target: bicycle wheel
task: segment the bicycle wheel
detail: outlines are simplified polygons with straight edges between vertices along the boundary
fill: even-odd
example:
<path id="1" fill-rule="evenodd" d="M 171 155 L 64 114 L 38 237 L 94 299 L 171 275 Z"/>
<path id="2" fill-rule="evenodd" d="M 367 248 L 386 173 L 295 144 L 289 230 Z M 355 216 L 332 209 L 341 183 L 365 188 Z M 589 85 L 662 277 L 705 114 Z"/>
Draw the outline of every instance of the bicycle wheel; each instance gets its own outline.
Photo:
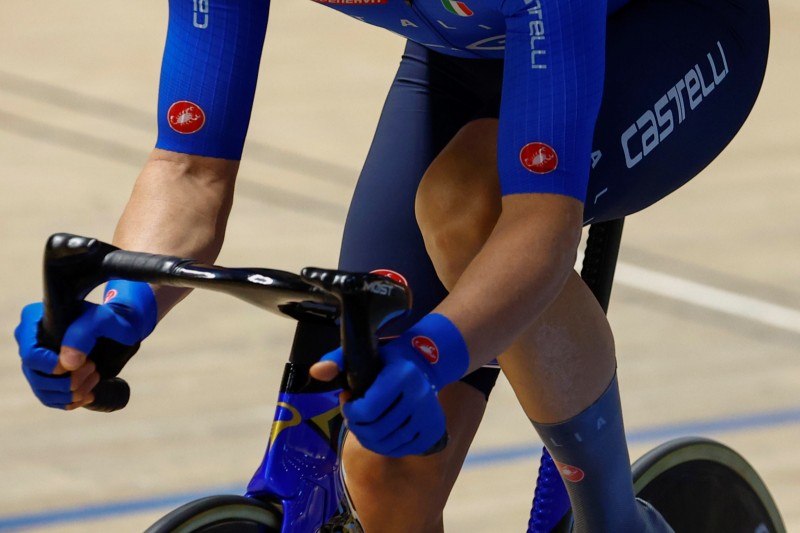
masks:
<path id="1" fill-rule="evenodd" d="M 243 496 L 223 495 L 207 497 L 185 504 L 166 515 L 144 532 L 148 533 L 280 533 L 283 514 L 278 506 Z"/>
<path id="2" fill-rule="evenodd" d="M 749 463 L 740 455 L 725 445 L 712 440 L 700 438 L 681 438 L 662 444 L 635 462 L 633 466 L 634 488 L 638 496 L 652 504 L 665 518 L 677 533 L 702 533 L 715 532 L 738 533 L 785 533 L 785 527 L 775 504 L 764 483 Z"/>

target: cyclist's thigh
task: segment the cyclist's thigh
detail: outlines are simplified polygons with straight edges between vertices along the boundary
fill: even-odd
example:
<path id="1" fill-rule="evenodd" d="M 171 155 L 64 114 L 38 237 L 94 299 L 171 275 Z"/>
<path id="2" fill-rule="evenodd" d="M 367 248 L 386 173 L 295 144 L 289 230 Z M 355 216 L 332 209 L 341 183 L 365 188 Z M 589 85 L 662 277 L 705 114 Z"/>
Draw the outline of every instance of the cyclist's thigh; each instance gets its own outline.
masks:
<path id="1" fill-rule="evenodd" d="M 436 53 L 414 43 L 409 43 L 385 103 L 374 138 L 355 190 L 346 222 L 340 258 L 340 268 L 352 270 L 392 269 L 408 280 L 414 296 L 412 315 L 395 328 L 399 331 L 417 321 L 439 303 L 446 294 L 427 255 L 414 213 L 415 199 L 420 180 L 434 159 L 464 125 L 484 112 L 484 92 L 493 91 L 499 95 L 502 66 L 499 62 L 455 58 Z M 491 77 L 497 80 L 496 87 L 481 87 Z M 487 70 L 494 70 L 492 76 L 481 75 Z"/>
<path id="2" fill-rule="evenodd" d="M 769 38 L 769 17 L 767 0 L 732 2 L 725 0 L 633 0 L 608 20 L 606 75 L 603 101 L 595 130 L 590 183 L 586 203 L 586 220 L 595 222 L 624 216 L 645 208 L 686 183 L 714 159 L 734 137 L 750 112 L 759 91 L 765 70 Z"/>
<path id="3" fill-rule="evenodd" d="M 355 191 L 345 228 L 339 267 L 346 270 L 388 269 L 402 275 L 413 291 L 413 314 L 384 334 L 396 334 L 432 310 L 446 295 L 426 251 L 414 212 L 416 194 L 419 182 L 433 160 L 459 130 L 470 120 L 479 106 L 464 88 L 456 88 L 452 82 L 465 78 L 459 63 L 410 43 L 389 94 L 366 162 Z M 485 380 L 486 371 L 480 370 L 481 379 L 470 381 L 471 388 L 456 384 L 440 395 L 446 413 L 452 441 L 445 452 L 424 458 L 405 458 L 400 460 L 376 456 L 351 441 L 345 449 L 344 463 L 348 486 L 357 509 L 368 529 L 390 531 L 394 528 L 421 530 L 425 527 L 437 529 L 443 507 L 479 423 L 493 379 Z"/>
<path id="4" fill-rule="evenodd" d="M 459 59 L 437 54 L 411 42 L 407 47 L 396 78 L 389 92 L 373 141 L 354 194 L 344 231 L 339 267 L 346 270 L 368 271 L 386 269 L 398 273 L 408 282 L 413 294 L 413 307 L 411 315 L 387 328 L 386 335 L 398 334 L 430 311 L 447 295 L 426 252 L 414 211 L 415 199 L 420 180 L 435 157 L 465 124 L 477 118 L 496 116 L 502 77 L 502 63 L 498 61 Z M 497 370 L 482 371 L 467 381 L 488 396 L 497 374 Z"/>

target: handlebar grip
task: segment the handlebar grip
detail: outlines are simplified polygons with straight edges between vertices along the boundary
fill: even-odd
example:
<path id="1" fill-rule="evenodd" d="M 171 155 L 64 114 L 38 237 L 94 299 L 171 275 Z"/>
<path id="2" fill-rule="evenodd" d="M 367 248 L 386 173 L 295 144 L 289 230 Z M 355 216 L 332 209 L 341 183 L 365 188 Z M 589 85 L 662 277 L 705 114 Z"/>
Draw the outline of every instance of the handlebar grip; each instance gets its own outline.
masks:
<path id="1" fill-rule="evenodd" d="M 92 391 L 95 397 L 94 402 L 86 407 L 87 409 L 99 412 L 105 412 L 110 413 L 124 408 L 127 404 L 130 398 L 130 388 L 127 382 L 121 378 L 117 377 L 112 377 L 101 380 Z"/>
<path id="2" fill-rule="evenodd" d="M 63 233 L 51 235 L 45 247 L 43 270 L 43 316 L 37 336 L 40 345 L 58 353 L 65 332 L 70 323 L 81 313 L 83 299 L 96 287 L 107 280 L 102 267 L 102 262 L 106 255 L 118 248 L 94 239 Z M 128 384 L 122 379 L 101 374 L 102 378 L 100 382 L 93 390 L 96 399 L 87 409 L 103 412 L 110 412 L 124 408 L 129 399 L 130 391 Z"/>
<path id="3" fill-rule="evenodd" d="M 341 341 L 344 354 L 347 382 L 354 398 L 362 397 L 374 381 L 383 366 L 379 352 L 377 331 L 384 323 L 408 311 L 411 306 L 411 294 L 409 288 L 379 274 L 354 273 L 308 267 L 300 273 L 306 281 L 335 295 L 341 303 L 340 326 Z M 437 442 L 421 455 L 425 456 L 444 451 L 449 441 L 449 436 L 446 430 Z"/>
<path id="4" fill-rule="evenodd" d="M 116 249 L 110 252 L 103 258 L 102 265 L 104 270 L 114 275 L 109 277 L 121 278 L 135 281 L 160 282 L 165 282 L 172 285 L 179 285 L 178 281 L 170 278 L 177 268 L 195 263 L 193 260 L 178 257 L 129 251 Z"/>

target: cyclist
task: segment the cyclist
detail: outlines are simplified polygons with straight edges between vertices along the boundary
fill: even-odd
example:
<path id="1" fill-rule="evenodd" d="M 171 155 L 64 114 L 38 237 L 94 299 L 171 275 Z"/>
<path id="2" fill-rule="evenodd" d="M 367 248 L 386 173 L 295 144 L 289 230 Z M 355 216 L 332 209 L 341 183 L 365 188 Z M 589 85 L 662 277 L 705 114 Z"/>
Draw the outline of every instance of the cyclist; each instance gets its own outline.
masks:
<path id="1" fill-rule="evenodd" d="M 315 1 L 406 36 L 409 41 L 353 198 L 342 245 L 340 268 L 356 270 L 389 269 L 407 281 L 416 295 L 413 315 L 385 331 L 400 336 L 381 349 L 386 367 L 364 397 L 344 403 L 344 414 L 355 439 L 348 439 L 344 457 L 348 484 L 366 532 L 442 531 L 442 509 L 478 425 L 498 371 L 483 366 L 496 358 L 530 420 L 559 465 L 574 511 L 574 531 L 670 531 L 652 507 L 634 499 L 620 407 L 612 333 L 601 310 L 572 268 L 582 224 L 616 218 L 641 210 L 683 185 L 716 157 L 741 127 L 757 96 L 766 64 L 769 29 L 767 0 L 742 3 L 721 0 L 329 0 Z M 249 118 L 270 1 L 170 0 L 170 19 L 160 87 L 158 141 L 137 182 L 115 232 L 114 243 L 123 248 L 214 260 L 220 249 Z M 24 371 L 38 397 L 47 405 L 69 409 L 90 405 L 98 374 L 86 356 L 99 336 L 130 345 L 146 337 L 185 291 L 116 281 L 107 287 L 105 305 L 89 305 L 67 332 L 59 355 L 35 346 L 35 330 L 42 311 L 39 303 L 25 308 L 17 333 Z M 324 354 L 337 333 L 301 325 L 296 345 Z M 330 379 L 338 372 L 339 352 L 333 351 L 312 371 L 318 379 Z M 440 436 L 447 425 L 452 443 L 440 454 L 421 456 Z"/>

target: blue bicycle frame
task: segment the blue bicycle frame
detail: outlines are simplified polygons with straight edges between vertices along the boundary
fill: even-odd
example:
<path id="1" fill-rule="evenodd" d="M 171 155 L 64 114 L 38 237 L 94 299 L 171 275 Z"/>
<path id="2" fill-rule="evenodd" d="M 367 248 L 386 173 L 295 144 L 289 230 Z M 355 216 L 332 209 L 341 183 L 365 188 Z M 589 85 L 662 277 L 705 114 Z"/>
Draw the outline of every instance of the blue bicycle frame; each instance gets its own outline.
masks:
<path id="1" fill-rule="evenodd" d="M 338 398 L 341 389 L 304 392 L 295 383 L 307 383 L 307 369 L 292 363 L 287 363 L 268 445 L 264 459 L 248 485 L 247 496 L 263 500 L 279 501 L 282 505 L 284 517 L 282 533 L 316 533 L 322 525 L 336 515 L 349 516 L 350 510 L 340 470 L 341 463 L 339 451 L 344 435 L 344 426 Z"/>

